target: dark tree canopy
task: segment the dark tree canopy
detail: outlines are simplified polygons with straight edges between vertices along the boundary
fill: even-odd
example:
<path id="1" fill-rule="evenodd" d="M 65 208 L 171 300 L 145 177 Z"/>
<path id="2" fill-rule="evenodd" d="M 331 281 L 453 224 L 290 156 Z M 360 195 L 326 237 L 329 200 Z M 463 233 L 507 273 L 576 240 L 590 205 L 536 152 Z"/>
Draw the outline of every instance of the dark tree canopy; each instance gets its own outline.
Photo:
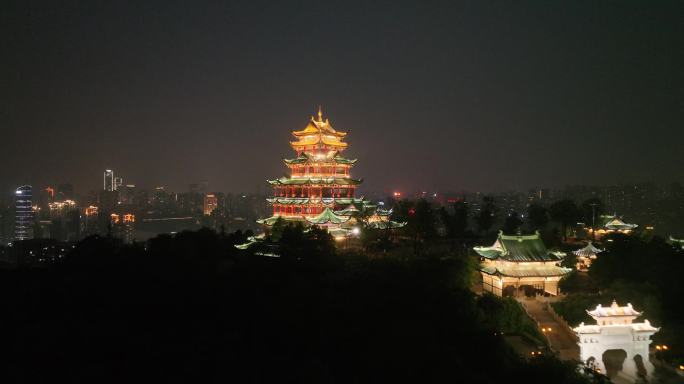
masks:
<path id="1" fill-rule="evenodd" d="M 569 226 L 577 222 L 581 218 L 580 212 L 574 201 L 569 199 L 567 200 L 561 200 L 556 202 L 551 205 L 549 211 L 551 219 L 557 223 L 561 224 L 563 240 L 567 240 L 567 231 Z"/>
<path id="2" fill-rule="evenodd" d="M 548 210 L 544 206 L 534 203 L 529 205 L 527 212 L 527 220 L 529 228 L 533 231 L 540 230 L 544 229 L 547 225 L 549 220 L 548 214 Z"/>
<path id="3" fill-rule="evenodd" d="M 504 222 L 503 229 L 504 233 L 510 234 L 514 234 L 519 232 L 523 223 L 523 221 L 520 217 L 517 212 L 511 212 L 506 218 Z"/>
<path id="4" fill-rule="evenodd" d="M 523 375 L 528 383 L 574 383 L 587 382 L 573 368 L 552 359 L 541 359 L 528 363 L 513 355 L 495 328 L 522 329 L 526 326 L 510 303 L 501 306 L 494 297 L 478 303 L 469 288 L 472 265 L 468 258 L 439 255 L 373 258 L 353 253 L 338 254 L 328 233 L 316 228 L 304 232 L 300 226 L 285 225 L 275 246 L 282 257 L 262 257 L 238 250 L 233 246 L 246 240 L 242 233 L 224 235 L 207 230 L 158 236 L 145 245 L 127 246 L 112 238 L 92 237 L 80 242 L 64 262 L 41 269 L 0 270 L 0 290 L 4 306 L 0 324 L 6 331 L 2 349 L 12 352 L 4 359 L 3 382 L 121 382 L 142 380 L 154 382 L 346 383 L 411 382 L 447 382 L 492 383 Z"/>
<path id="5" fill-rule="evenodd" d="M 485 196 L 482 201 L 482 205 L 476 217 L 476 220 L 478 231 L 485 234 L 490 231 L 494 223 L 496 216 L 497 212 L 497 208 L 494 201 L 494 198 L 490 196 Z"/>
<path id="6" fill-rule="evenodd" d="M 600 199 L 596 198 L 591 198 L 586 200 L 581 204 L 580 208 L 582 219 L 587 226 L 593 226 L 599 224 L 599 220 L 601 215 L 605 214 L 605 208 L 603 204 Z"/>

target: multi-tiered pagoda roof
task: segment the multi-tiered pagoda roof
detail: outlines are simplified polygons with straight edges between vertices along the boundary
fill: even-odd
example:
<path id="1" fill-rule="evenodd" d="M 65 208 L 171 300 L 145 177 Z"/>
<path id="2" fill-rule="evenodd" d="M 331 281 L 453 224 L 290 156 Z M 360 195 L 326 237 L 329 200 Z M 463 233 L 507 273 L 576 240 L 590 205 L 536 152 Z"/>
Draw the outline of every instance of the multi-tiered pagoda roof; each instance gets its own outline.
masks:
<path id="1" fill-rule="evenodd" d="M 282 178 L 267 181 L 273 185 L 327 185 L 356 185 L 360 184 L 364 181 L 360 179 L 345 178 L 327 177 L 280 177 Z"/>
<path id="2" fill-rule="evenodd" d="M 282 159 L 286 165 L 296 164 L 317 163 L 326 162 L 324 163 L 347 164 L 355 164 L 358 159 L 348 159 L 338 154 L 340 153 L 336 151 L 332 151 L 323 157 L 317 159 L 309 155 L 310 154 L 303 153 L 297 157 L 292 159 Z"/>

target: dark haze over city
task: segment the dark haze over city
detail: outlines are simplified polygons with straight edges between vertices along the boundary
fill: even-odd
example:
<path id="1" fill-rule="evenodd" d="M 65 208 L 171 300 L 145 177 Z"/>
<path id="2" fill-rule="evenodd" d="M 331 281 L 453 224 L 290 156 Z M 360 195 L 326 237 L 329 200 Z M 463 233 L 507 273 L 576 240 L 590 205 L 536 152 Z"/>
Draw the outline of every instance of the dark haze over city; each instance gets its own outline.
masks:
<path id="1" fill-rule="evenodd" d="M 320 103 L 335 128 L 349 132 L 349 156 L 360 158 L 353 176 L 364 178 L 367 190 L 495 190 L 571 184 L 604 184 L 625 181 L 682 181 L 680 152 L 684 111 L 684 2 L 675 2 L 490 2 L 191 2 L 167 1 L 123 2 L 40 2 L 12 1 L 3 3 L 0 15 L 0 40 L 3 52 L 0 118 L 0 186 L 6 191 L 24 183 L 40 186 L 68 181 L 81 190 L 100 188 L 103 169 L 113 168 L 129 182 L 144 186 L 165 185 L 183 189 L 190 183 L 206 179 L 214 190 L 239 191 L 267 190 L 266 180 L 286 172 L 279 158 L 292 156 L 290 131 L 303 128 Z"/>

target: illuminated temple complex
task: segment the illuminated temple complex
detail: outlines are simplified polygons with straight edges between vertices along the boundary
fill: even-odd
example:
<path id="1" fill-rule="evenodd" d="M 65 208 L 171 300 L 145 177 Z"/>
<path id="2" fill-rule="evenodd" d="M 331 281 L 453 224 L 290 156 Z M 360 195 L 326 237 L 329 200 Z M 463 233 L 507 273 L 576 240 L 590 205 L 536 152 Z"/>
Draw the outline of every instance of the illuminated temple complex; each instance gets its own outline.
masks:
<path id="1" fill-rule="evenodd" d="M 344 140 L 347 133 L 335 130 L 328 119 L 323 119 L 323 114 L 319 108 L 317 119 L 313 116 L 303 130 L 291 132 L 295 139 L 290 144 L 296 155 L 293 159 L 284 159 L 285 166 L 289 168 L 289 176 L 268 181 L 273 186 L 274 196 L 268 200 L 272 207 L 272 216 L 258 222 L 270 228 L 280 219 L 286 222 L 300 222 L 305 225 L 314 225 L 325 227 L 338 240 L 353 234 L 358 212 L 373 212 L 368 221 L 376 226 L 382 225 L 395 227 L 401 224 L 389 222 L 387 213 L 378 211 L 375 206 L 365 199 L 356 197 L 356 188 L 363 180 L 350 177 L 350 170 L 358 160 L 345 158 L 342 154 L 348 145 Z"/>
<path id="2" fill-rule="evenodd" d="M 480 268 L 483 280 L 483 290 L 501 296 L 517 296 L 522 288 L 529 287 L 538 292 L 544 292 L 554 295 L 559 295 L 558 281 L 572 270 L 570 268 L 560 267 L 560 262 L 565 258 L 565 253 L 548 251 L 542 241 L 538 232 L 532 235 L 505 235 L 500 231 L 494 245 L 486 247 L 479 246 L 473 248 L 483 259 Z"/>

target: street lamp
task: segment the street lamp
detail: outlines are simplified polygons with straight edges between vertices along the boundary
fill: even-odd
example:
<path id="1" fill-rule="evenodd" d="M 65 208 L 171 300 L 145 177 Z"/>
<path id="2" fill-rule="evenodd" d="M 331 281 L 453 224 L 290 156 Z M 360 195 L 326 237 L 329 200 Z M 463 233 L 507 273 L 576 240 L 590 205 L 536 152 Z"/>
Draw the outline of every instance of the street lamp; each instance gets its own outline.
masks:
<path id="1" fill-rule="evenodd" d="M 590 204 L 592 207 L 592 241 L 596 240 L 595 239 L 595 207 L 599 204 L 595 202 L 590 203 Z"/>

